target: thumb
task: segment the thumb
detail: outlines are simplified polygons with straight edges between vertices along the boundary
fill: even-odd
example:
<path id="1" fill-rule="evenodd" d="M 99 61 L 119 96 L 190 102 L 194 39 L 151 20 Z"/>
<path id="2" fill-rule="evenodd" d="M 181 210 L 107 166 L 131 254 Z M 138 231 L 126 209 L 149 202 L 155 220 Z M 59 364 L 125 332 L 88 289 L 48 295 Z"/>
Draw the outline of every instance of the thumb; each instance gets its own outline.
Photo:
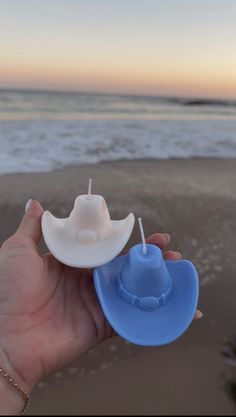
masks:
<path id="1" fill-rule="evenodd" d="M 26 205 L 25 212 L 25 214 L 16 232 L 16 236 L 18 234 L 26 236 L 30 238 L 36 244 L 38 244 L 40 240 L 41 236 L 41 218 L 44 211 L 43 207 L 41 205 L 38 201 L 30 199 Z"/>

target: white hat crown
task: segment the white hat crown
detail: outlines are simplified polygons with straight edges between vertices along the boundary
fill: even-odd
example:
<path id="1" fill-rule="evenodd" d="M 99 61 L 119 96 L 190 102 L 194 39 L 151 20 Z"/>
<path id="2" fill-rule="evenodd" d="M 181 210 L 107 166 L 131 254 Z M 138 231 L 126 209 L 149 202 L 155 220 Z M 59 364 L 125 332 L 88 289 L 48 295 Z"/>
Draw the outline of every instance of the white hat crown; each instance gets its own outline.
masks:
<path id="1" fill-rule="evenodd" d="M 105 201 L 103 197 L 99 195 L 92 195 L 87 194 L 85 195 L 81 195 L 76 198 L 73 209 L 70 214 L 67 225 L 68 229 L 68 233 L 80 241 L 84 243 L 90 243 L 104 238 L 111 232 L 112 226 L 109 212 Z"/>
<path id="2" fill-rule="evenodd" d="M 56 259 L 68 266 L 72 267 L 87 268 L 93 268 L 109 262 L 119 254 L 126 244 L 133 230 L 135 218 L 131 212 L 126 218 L 119 220 L 111 220 L 109 212 L 104 198 L 100 195 L 91 194 L 92 179 L 89 179 L 88 193 L 78 196 L 75 200 L 73 208 L 68 217 L 64 218 L 57 218 L 47 210 L 43 213 L 42 220 L 42 230 L 45 242 L 49 249 Z"/>

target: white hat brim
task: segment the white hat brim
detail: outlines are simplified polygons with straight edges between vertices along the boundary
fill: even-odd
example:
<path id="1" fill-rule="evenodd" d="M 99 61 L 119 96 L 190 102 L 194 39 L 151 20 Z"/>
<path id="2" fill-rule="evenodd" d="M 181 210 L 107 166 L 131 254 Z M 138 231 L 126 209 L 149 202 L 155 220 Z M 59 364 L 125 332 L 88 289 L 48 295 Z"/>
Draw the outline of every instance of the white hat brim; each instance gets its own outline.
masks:
<path id="1" fill-rule="evenodd" d="M 111 231 L 107 237 L 89 244 L 83 243 L 78 240 L 71 238 L 65 234 L 65 226 L 67 222 L 67 219 L 59 219 L 52 215 L 49 211 L 45 211 L 42 217 L 42 230 L 45 242 L 48 248 L 55 258 L 67 265 L 72 267 L 87 268 L 91 268 L 103 265 L 115 258 L 122 250 L 130 238 L 134 225 L 135 220 L 134 216 L 131 212 L 125 219 L 117 221 L 111 221 L 112 226 Z"/>

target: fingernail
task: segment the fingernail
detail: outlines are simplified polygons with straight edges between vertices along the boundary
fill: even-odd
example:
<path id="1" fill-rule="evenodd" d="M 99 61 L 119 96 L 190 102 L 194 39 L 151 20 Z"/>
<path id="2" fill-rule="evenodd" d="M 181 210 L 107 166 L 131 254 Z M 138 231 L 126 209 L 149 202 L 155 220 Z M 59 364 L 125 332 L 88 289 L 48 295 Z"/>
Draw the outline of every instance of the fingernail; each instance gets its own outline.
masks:
<path id="1" fill-rule="evenodd" d="M 31 200 L 30 198 L 26 204 L 25 209 L 25 214 L 31 206 L 32 202 L 32 198 Z"/>
<path id="2" fill-rule="evenodd" d="M 180 252 L 174 252 L 174 256 L 178 259 L 180 259 L 182 256 Z"/>
<path id="3" fill-rule="evenodd" d="M 166 237 L 167 242 L 168 244 L 171 238 L 169 234 L 165 233 L 162 234 Z"/>
<path id="4" fill-rule="evenodd" d="M 203 317 L 203 313 L 199 310 L 196 310 L 196 311 L 195 315 L 196 319 L 201 319 Z"/>

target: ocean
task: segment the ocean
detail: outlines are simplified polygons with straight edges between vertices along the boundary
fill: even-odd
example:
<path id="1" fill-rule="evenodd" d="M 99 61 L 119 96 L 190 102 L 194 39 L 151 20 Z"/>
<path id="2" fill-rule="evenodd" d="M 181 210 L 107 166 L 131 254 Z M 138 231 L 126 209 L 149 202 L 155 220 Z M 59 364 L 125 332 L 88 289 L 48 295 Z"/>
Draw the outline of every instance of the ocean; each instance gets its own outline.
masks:
<path id="1" fill-rule="evenodd" d="M 236 101 L 184 98 L 132 96 L 83 93 L 0 90 L 0 174 L 23 172 L 46 172 L 70 165 L 92 163 L 123 159 L 147 159 L 190 158 L 194 157 L 209 158 L 236 158 Z"/>

